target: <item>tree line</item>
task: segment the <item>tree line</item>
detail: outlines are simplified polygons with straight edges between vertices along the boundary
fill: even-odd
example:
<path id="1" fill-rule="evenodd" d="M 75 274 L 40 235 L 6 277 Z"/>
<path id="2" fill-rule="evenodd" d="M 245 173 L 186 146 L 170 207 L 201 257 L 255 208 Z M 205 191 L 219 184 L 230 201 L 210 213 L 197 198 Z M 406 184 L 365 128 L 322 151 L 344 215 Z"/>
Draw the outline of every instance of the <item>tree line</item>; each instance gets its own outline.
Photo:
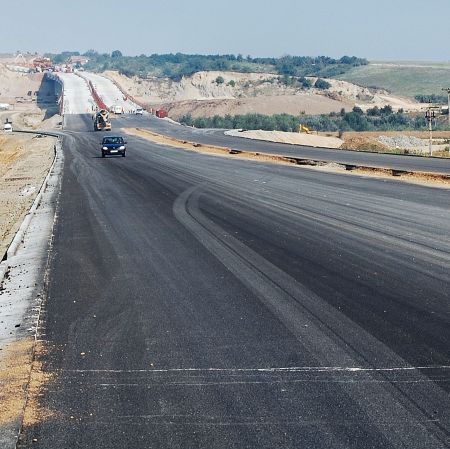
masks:
<path id="1" fill-rule="evenodd" d="M 234 71 L 244 73 L 254 72 L 259 73 L 273 73 L 281 75 L 299 77 L 310 76 L 331 77 L 344 73 L 354 67 L 369 64 L 366 59 L 353 56 L 344 56 L 338 59 L 322 56 L 313 57 L 305 56 L 285 56 L 278 58 L 255 58 L 248 56 L 230 54 L 226 55 L 207 55 L 178 53 L 174 54 L 159 54 L 132 56 L 124 56 L 121 51 L 116 50 L 111 53 L 100 53 L 94 50 L 89 50 L 81 55 L 90 59 L 85 68 L 90 71 L 101 72 L 108 70 L 116 70 L 127 76 L 138 76 L 144 78 L 150 76 L 163 76 L 175 79 L 179 79 L 184 76 L 189 76 L 200 71 Z M 80 56 L 80 52 L 63 52 L 58 54 L 46 54 L 57 64 L 62 64 L 72 56 Z"/>
<path id="2" fill-rule="evenodd" d="M 263 115 L 257 114 L 215 116 L 208 118 L 193 118 L 189 113 L 179 118 L 180 123 L 198 128 L 244 129 L 249 130 L 257 130 L 297 132 L 300 124 L 314 130 L 324 132 L 369 131 L 412 130 L 427 130 L 427 123 L 423 114 L 407 114 L 400 110 L 395 113 L 389 105 L 382 108 L 375 107 L 370 109 L 365 113 L 357 106 L 352 111 L 347 112 L 343 109 L 337 113 L 317 115 L 303 115 L 297 116 L 286 114 Z M 446 124 L 436 123 L 436 129 L 446 129 Z"/>

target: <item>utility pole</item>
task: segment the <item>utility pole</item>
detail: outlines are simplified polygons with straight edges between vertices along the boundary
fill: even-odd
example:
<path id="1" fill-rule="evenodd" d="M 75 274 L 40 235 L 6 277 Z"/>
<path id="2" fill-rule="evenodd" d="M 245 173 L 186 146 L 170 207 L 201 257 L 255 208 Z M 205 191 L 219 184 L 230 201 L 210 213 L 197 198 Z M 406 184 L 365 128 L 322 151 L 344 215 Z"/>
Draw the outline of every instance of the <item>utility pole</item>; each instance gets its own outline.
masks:
<path id="1" fill-rule="evenodd" d="M 429 127 L 429 156 L 432 156 L 432 140 L 433 122 L 436 118 L 436 114 L 435 110 L 440 109 L 438 106 L 432 106 L 430 101 L 429 107 L 428 105 L 425 115 L 425 117 L 428 123 Z"/>
<path id="2" fill-rule="evenodd" d="M 450 127 L 450 88 L 442 88 L 442 90 L 447 92 L 448 96 L 448 123 Z"/>

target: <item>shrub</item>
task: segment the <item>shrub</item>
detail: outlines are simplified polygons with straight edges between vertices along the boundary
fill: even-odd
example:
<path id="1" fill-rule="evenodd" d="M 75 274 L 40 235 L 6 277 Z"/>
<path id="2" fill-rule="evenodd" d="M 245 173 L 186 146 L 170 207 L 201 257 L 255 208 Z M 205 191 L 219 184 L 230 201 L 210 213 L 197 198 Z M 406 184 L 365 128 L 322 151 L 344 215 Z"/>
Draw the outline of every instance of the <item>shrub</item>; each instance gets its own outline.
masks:
<path id="1" fill-rule="evenodd" d="M 301 77 L 299 80 L 300 83 L 303 89 L 308 89 L 312 87 L 312 81 L 304 77 Z"/>
<path id="2" fill-rule="evenodd" d="M 442 104 L 446 104 L 448 100 L 447 96 L 441 95 L 429 94 L 431 95 L 424 94 L 420 94 L 422 95 L 416 95 L 415 97 L 416 101 L 420 102 L 421 103 L 429 103 L 429 102 L 433 103 Z"/>
<path id="3" fill-rule="evenodd" d="M 325 90 L 330 88 L 331 86 L 331 84 L 324 80 L 320 78 L 318 78 L 314 85 L 314 87 L 321 90 Z"/>
<path id="4" fill-rule="evenodd" d="M 370 116 L 376 117 L 381 115 L 380 110 L 378 106 L 374 106 L 373 108 L 369 108 L 367 111 L 367 115 Z"/>

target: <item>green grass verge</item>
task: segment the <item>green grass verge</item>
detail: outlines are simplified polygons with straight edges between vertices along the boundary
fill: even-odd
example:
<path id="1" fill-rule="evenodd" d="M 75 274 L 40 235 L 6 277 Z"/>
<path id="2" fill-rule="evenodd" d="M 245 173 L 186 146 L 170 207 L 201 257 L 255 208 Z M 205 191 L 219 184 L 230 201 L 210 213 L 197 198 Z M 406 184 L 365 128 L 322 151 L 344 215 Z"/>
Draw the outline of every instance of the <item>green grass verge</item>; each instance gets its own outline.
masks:
<path id="1" fill-rule="evenodd" d="M 337 78 L 364 86 L 381 88 L 389 90 L 393 94 L 405 96 L 413 98 L 416 95 L 427 94 L 443 95 L 442 88 L 450 87 L 450 63 L 442 63 L 410 62 L 406 61 L 394 62 L 372 62 L 368 65 L 354 68 Z"/>

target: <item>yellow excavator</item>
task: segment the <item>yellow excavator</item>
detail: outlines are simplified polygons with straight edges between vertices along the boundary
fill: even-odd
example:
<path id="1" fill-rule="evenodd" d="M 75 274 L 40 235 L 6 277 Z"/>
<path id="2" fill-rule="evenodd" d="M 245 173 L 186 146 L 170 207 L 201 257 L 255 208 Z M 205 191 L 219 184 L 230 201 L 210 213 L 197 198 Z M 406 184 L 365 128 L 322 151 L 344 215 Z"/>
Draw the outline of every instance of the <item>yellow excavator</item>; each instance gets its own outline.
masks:
<path id="1" fill-rule="evenodd" d="M 300 124 L 298 128 L 298 132 L 300 133 L 304 133 L 311 134 L 312 132 L 312 130 L 302 124 Z"/>

